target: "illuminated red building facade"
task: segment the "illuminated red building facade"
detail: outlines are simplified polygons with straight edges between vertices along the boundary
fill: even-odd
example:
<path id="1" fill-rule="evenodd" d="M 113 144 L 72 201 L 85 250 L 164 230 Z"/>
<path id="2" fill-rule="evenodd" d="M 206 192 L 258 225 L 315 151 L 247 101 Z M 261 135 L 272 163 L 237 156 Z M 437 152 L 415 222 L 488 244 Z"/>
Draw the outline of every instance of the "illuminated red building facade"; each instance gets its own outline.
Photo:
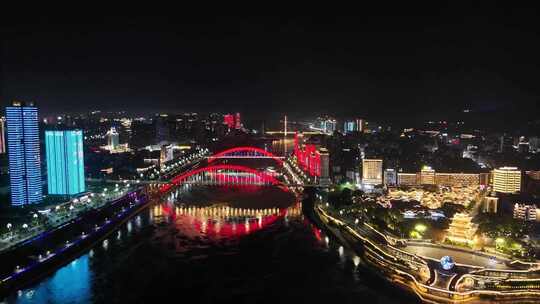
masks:
<path id="1" fill-rule="evenodd" d="M 294 154 L 301 169 L 308 173 L 308 174 L 312 176 L 321 177 L 321 155 L 315 145 L 311 144 L 303 144 L 303 136 L 296 133 L 294 140 Z"/>
<path id="2" fill-rule="evenodd" d="M 235 119 L 233 115 L 231 114 L 226 114 L 223 116 L 224 120 L 223 123 L 227 125 L 229 129 L 230 129 L 234 128 L 235 124 Z"/>
<path id="3" fill-rule="evenodd" d="M 240 129 L 242 125 L 241 122 L 241 118 L 240 113 L 235 113 L 237 114 L 225 114 L 223 117 L 223 123 L 227 125 L 229 129 Z"/>
<path id="4" fill-rule="evenodd" d="M 241 128 L 241 120 L 240 113 L 236 113 L 235 118 L 236 116 L 235 123 L 235 129 L 237 129 L 237 130 Z"/>

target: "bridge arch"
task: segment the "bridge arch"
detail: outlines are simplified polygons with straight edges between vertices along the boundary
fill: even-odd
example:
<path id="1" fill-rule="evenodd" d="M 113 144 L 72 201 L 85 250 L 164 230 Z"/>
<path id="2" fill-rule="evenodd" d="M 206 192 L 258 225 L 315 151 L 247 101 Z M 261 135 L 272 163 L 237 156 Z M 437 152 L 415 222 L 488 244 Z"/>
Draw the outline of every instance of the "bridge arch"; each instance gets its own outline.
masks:
<path id="1" fill-rule="evenodd" d="M 245 146 L 240 146 L 242 147 L 237 147 L 225 150 L 213 155 L 208 158 L 208 163 L 211 163 L 216 160 L 220 158 L 225 158 L 228 156 L 233 156 L 244 153 L 248 154 L 252 153 L 254 157 L 256 155 L 261 155 L 268 158 L 274 159 L 280 166 L 283 164 L 283 160 L 278 157 L 272 153 L 265 150 L 257 147 Z"/>
<path id="2" fill-rule="evenodd" d="M 172 179 L 170 183 L 164 185 L 160 188 L 160 192 L 164 193 L 169 191 L 172 188 L 186 181 L 190 178 L 201 173 L 214 173 L 218 180 L 226 179 L 226 177 L 224 178 L 221 171 L 233 171 L 241 173 L 247 173 L 252 175 L 265 184 L 279 186 L 280 188 L 284 188 L 283 183 L 270 174 L 247 167 L 238 165 L 233 165 L 224 164 L 220 165 L 213 165 L 192 170 L 179 175 Z"/>

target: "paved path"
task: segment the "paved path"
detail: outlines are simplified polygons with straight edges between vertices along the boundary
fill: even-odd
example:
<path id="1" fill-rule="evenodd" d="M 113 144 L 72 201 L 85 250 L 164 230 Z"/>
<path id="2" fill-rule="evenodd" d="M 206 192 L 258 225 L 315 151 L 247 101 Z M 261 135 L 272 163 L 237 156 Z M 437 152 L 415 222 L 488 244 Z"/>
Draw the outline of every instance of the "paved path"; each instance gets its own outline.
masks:
<path id="1" fill-rule="evenodd" d="M 504 264 L 504 261 L 499 259 L 493 260 L 485 256 L 470 253 L 456 249 L 446 248 L 440 248 L 421 245 L 409 245 L 401 249 L 405 251 L 422 256 L 432 258 L 438 260 L 442 257 L 447 255 L 451 257 L 456 263 L 460 264 L 464 264 L 478 266 L 495 269 L 512 269 Z"/>

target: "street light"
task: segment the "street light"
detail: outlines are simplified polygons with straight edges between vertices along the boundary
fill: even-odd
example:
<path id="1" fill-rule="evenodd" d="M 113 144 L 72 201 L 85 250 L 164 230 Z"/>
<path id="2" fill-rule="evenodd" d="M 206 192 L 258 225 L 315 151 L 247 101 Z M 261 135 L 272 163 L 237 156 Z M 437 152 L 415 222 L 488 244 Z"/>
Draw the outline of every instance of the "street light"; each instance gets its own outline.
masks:
<path id="1" fill-rule="evenodd" d="M 11 227 L 12 229 L 12 225 L 11 223 L 7 223 L 7 224 L 6 226 L 9 232 L 10 238 L 12 237 L 12 232 Z"/>

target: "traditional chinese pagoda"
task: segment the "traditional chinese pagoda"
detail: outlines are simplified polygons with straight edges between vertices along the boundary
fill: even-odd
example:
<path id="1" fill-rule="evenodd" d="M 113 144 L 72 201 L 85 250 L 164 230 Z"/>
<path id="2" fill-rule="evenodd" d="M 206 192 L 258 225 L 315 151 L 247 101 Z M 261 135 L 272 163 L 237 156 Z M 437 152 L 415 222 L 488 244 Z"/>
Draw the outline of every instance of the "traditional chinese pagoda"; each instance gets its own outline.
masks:
<path id="1" fill-rule="evenodd" d="M 477 224 L 472 223 L 472 217 L 464 213 L 456 213 L 452 219 L 452 220 L 447 231 L 446 239 L 454 243 L 458 243 L 466 245 L 472 246 L 474 242 L 474 237 L 478 228 Z"/>

